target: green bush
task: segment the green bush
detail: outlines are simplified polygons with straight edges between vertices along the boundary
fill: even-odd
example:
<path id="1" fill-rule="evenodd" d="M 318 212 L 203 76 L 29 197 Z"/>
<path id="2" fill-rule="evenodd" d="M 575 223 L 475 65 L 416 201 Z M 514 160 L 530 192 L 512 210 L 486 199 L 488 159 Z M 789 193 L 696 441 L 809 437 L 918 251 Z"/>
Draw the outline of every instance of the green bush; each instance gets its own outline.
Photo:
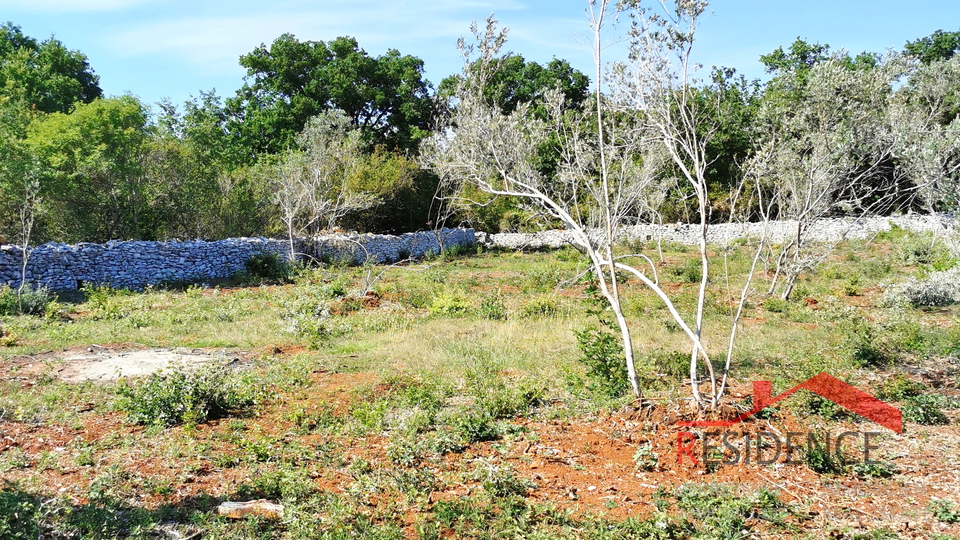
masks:
<path id="1" fill-rule="evenodd" d="M 450 316 L 455 316 L 467 314 L 474 308 L 465 300 L 461 294 L 453 293 L 443 292 L 434 299 L 430 307 L 430 313 L 435 315 Z"/>
<path id="2" fill-rule="evenodd" d="M 699 283 L 702 278 L 702 261 L 698 258 L 694 259 L 688 259 L 684 264 L 672 268 L 671 271 L 680 281 L 688 283 Z"/>
<path id="3" fill-rule="evenodd" d="M 170 371 L 154 373 L 142 381 L 124 383 L 118 386 L 117 392 L 120 397 L 117 408 L 127 414 L 128 421 L 135 424 L 169 426 L 185 423 L 200 423 L 212 417 L 217 417 L 253 406 L 264 398 L 265 390 L 248 376 L 229 370 L 222 366 L 204 366 L 192 374 L 177 366 Z"/>
<path id="4" fill-rule="evenodd" d="M 491 320 L 503 320 L 507 319 L 507 309 L 501 292 L 497 291 L 496 295 L 484 296 L 481 300 L 478 311 L 483 318 Z"/>
<path id="5" fill-rule="evenodd" d="M 7 315 L 45 315 L 48 305 L 55 301 L 55 296 L 45 287 L 36 287 L 26 286 L 19 295 L 17 290 L 6 285 L 0 285 L 0 316 Z"/>
<path id="6" fill-rule="evenodd" d="M 784 313 L 788 311 L 790 306 L 789 301 L 776 297 L 767 297 L 763 303 L 763 307 L 768 311 L 776 313 Z"/>
<path id="7" fill-rule="evenodd" d="M 824 437 L 819 437 L 815 434 L 811 434 L 812 439 L 809 444 L 803 452 L 803 460 L 810 469 L 819 474 L 843 474 L 847 470 L 839 457 L 832 452 L 824 445 L 819 442 L 827 439 Z"/>
<path id="8" fill-rule="evenodd" d="M 886 478 L 890 477 L 899 472 L 899 470 L 894 464 L 887 462 L 861 462 L 854 465 L 852 470 L 856 474 L 863 477 Z"/>
<path id="9" fill-rule="evenodd" d="M 558 303 L 556 299 L 550 296 L 539 296 L 532 299 L 522 307 L 522 315 L 529 318 L 552 317 L 557 315 L 560 311 Z"/>
<path id="10" fill-rule="evenodd" d="M 877 397 L 884 400 L 901 401 L 907 398 L 918 396 L 924 393 L 927 389 L 926 385 L 911 380 L 901 374 L 897 374 L 882 381 L 878 387 L 877 392 Z"/>
<path id="11" fill-rule="evenodd" d="M 928 394 L 922 394 L 906 398 L 904 402 L 903 411 L 903 420 L 923 425 L 947 425 L 949 420 L 940 409 L 941 401 L 935 396 Z"/>
<path id="12" fill-rule="evenodd" d="M 250 277 L 254 279 L 281 282 L 291 282 L 294 271 L 294 265 L 289 262 L 283 257 L 276 253 L 254 253 L 245 262 L 246 271 Z"/>
<path id="13" fill-rule="evenodd" d="M 949 250 L 939 239 L 935 238 L 933 234 L 928 232 L 923 234 L 908 234 L 899 239 L 896 246 L 898 258 L 907 264 L 924 265 L 931 265 L 938 270 L 945 270 L 951 266 L 952 258 Z"/>
<path id="14" fill-rule="evenodd" d="M 581 361 L 586 366 L 586 375 L 589 382 L 587 386 L 592 392 L 610 398 L 616 398 L 622 396 L 630 387 L 627 375 L 622 345 L 618 337 L 607 331 L 594 328 L 576 332 L 578 346 L 582 354 Z"/>

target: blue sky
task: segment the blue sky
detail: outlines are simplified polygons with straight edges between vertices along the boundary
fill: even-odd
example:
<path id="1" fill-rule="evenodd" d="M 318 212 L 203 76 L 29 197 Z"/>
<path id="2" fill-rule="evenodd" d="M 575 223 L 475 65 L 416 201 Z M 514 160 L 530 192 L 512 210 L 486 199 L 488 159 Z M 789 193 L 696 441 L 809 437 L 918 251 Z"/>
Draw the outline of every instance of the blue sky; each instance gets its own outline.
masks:
<path id="1" fill-rule="evenodd" d="M 467 33 L 471 19 L 481 20 L 491 13 L 512 30 L 507 48 L 529 59 L 544 63 L 555 56 L 569 60 L 576 68 L 593 73 L 584 0 L 351 0 L 277 0 L 269 2 L 245 0 L 0 0 L 0 20 L 12 21 L 33 37 L 45 38 L 53 34 L 68 47 L 86 53 L 107 95 L 130 92 L 151 104 L 167 96 L 179 104 L 201 90 L 216 89 L 220 96 L 232 95 L 241 85 L 244 71 L 237 63 L 238 57 L 288 31 L 302 40 L 330 40 L 343 35 L 354 36 L 369 54 L 377 56 L 392 48 L 424 59 L 427 78 L 436 84 L 444 77 L 461 69 L 456 39 Z M 941 29 L 960 30 L 960 3 L 956 0 L 873 1 L 859 0 L 811 0 L 789 2 L 768 0 L 715 0 L 701 28 L 695 55 L 702 64 L 734 67 L 751 78 L 764 76 L 758 57 L 799 37 L 856 52 L 866 50 L 880 52 Z M 624 54 L 623 46 L 612 46 L 606 53 L 610 61 Z"/>

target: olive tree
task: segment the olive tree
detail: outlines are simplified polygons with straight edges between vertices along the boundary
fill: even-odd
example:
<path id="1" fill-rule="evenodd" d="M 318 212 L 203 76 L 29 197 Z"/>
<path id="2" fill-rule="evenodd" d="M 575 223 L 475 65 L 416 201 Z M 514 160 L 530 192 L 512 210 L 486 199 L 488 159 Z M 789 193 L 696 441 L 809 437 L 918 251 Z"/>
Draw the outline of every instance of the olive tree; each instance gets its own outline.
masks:
<path id="1" fill-rule="evenodd" d="M 353 188 L 350 181 L 360 164 L 362 143 L 360 131 L 352 127 L 349 118 L 340 111 L 333 110 L 324 112 L 311 118 L 296 139 L 301 149 L 286 152 L 276 166 L 276 176 L 275 197 L 290 244 L 290 257 L 295 258 L 294 237 L 304 233 L 317 233 L 321 228 L 334 229 L 349 212 L 370 207 L 375 201 L 374 195 Z"/>
<path id="2" fill-rule="evenodd" d="M 482 34 L 474 24 L 475 45 L 459 44 L 464 57 L 465 75 L 458 83 L 448 120 L 423 147 L 423 157 L 455 194 L 466 184 L 496 196 L 520 197 L 550 218 L 563 223 L 576 244 L 588 256 L 597 287 L 613 313 L 622 338 L 626 371 L 635 396 L 641 396 L 630 329 L 621 305 L 621 271 L 633 276 L 655 293 L 692 344 L 690 377 L 697 406 L 716 406 L 725 388 L 713 370 L 701 337 L 709 267 L 706 244 L 710 204 L 705 175 L 708 164 L 707 146 L 713 131 L 693 98 L 691 50 L 693 34 L 707 2 L 682 0 L 669 6 L 658 4 L 655 12 L 639 5 L 625 6 L 635 22 L 631 34 L 631 62 L 615 66 L 608 93 L 603 93 L 602 31 L 609 18 L 615 16 L 606 0 L 589 2 L 597 83 L 594 94 L 583 111 L 563 106 L 558 93 L 550 95 L 547 119 L 530 118 L 522 105 L 508 114 L 483 101 L 484 80 L 497 69 L 498 55 L 507 35 L 491 18 Z M 696 313 L 690 324 L 660 284 L 655 263 L 642 254 L 616 255 L 615 242 L 622 225 L 636 221 L 638 215 L 651 215 L 650 206 L 663 199 L 671 180 L 663 176 L 663 161 L 671 162 L 694 191 L 700 214 L 700 254 L 702 273 Z M 535 167 L 532 159 L 539 144 L 552 134 L 558 134 L 562 157 L 556 176 L 548 177 Z M 707 396 L 701 394 L 698 367 L 702 361 L 709 375 L 710 389 Z M 742 299 L 732 325 L 734 329 L 742 309 Z M 750 290 L 749 279 L 741 298 Z"/>

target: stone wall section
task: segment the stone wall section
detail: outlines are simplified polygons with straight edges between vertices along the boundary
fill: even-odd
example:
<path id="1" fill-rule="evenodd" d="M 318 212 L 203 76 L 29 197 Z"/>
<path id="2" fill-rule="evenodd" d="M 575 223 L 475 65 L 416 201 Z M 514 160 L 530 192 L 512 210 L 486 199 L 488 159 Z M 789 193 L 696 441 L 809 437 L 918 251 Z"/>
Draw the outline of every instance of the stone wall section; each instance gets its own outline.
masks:
<path id="1" fill-rule="evenodd" d="M 111 241 L 104 244 L 82 243 L 71 245 L 60 243 L 48 243 L 30 249 L 26 277 L 28 283 L 34 286 L 45 286 L 53 290 L 74 290 L 86 284 L 108 284 L 117 288 L 139 289 L 166 282 L 198 282 L 227 278 L 245 270 L 245 263 L 252 255 L 276 253 L 285 259 L 289 258 L 290 246 L 287 240 L 254 237 L 209 241 Z M 295 241 L 295 251 L 315 256 L 359 265 L 370 259 L 380 263 L 393 262 L 406 257 L 419 258 L 456 245 L 470 247 L 475 245 L 474 231 L 470 229 L 444 229 L 440 231 L 409 233 L 397 236 L 364 234 L 331 235 Z M 22 249 L 14 245 L 0 245 L 0 285 L 20 286 Z"/>
<path id="2" fill-rule="evenodd" d="M 813 222 L 808 233 L 808 240 L 814 242 L 835 242 L 844 239 L 868 239 L 881 232 L 891 230 L 893 225 L 915 232 L 933 231 L 949 242 L 960 234 L 960 221 L 950 215 L 934 215 L 913 214 L 901 216 L 861 218 L 830 218 Z M 781 243 L 796 236 L 796 221 L 778 221 L 769 223 L 715 224 L 709 227 L 707 240 L 709 244 L 725 245 L 739 238 L 764 238 L 773 243 Z M 514 250 L 533 250 L 558 248 L 573 243 L 574 236 L 569 232 L 562 230 L 551 230 L 534 233 L 515 233 L 487 234 L 480 232 L 476 233 L 477 241 L 482 245 Z M 623 228 L 618 236 L 619 240 L 655 241 L 660 240 L 688 245 L 699 245 L 699 225 L 680 224 L 656 225 L 643 224 Z"/>

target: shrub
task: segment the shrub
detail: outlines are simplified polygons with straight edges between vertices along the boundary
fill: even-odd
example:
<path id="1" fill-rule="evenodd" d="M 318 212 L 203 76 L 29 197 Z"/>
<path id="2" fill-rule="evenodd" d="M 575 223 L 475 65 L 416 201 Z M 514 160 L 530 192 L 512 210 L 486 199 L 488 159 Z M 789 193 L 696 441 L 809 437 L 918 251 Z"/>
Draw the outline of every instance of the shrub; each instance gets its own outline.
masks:
<path id="1" fill-rule="evenodd" d="M 790 306 L 789 301 L 776 297 L 767 297 L 763 303 L 763 307 L 768 311 L 776 313 L 783 313 L 787 312 Z"/>
<path id="2" fill-rule="evenodd" d="M 138 424 L 169 426 L 185 423 L 196 423 L 250 407 L 261 401 L 266 391 L 248 377 L 221 366 L 205 366 L 193 373 L 188 373 L 178 365 L 169 372 L 158 372 L 134 384 L 128 383 L 118 386 L 117 391 L 120 397 L 117 408 L 126 413 L 129 421 Z"/>
<path id="3" fill-rule="evenodd" d="M 484 318 L 491 320 L 503 320 L 507 319 L 507 309 L 501 292 L 497 291 L 496 295 L 486 296 L 481 299 L 479 310 L 479 314 Z"/>
<path id="4" fill-rule="evenodd" d="M 885 400 L 901 401 L 907 398 L 918 396 L 924 393 L 927 388 L 924 384 L 913 381 L 901 374 L 897 374 L 881 382 L 877 390 L 877 398 Z"/>
<path id="5" fill-rule="evenodd" d="M 928 508 L 933 515 L 938 521 L 946 523 L 956 523 L 960 522 L 960 509 L 958 509 L 956 504 L 951 501 L 942 499 L 929 502 Z"/>
<path id="6" fill-rule="evenodd" d="M 943 266 L 948 265 L 951 258 L 949 250 L 942 242 L 934 237 L 932 233 L 910 234 L 901 238 L 897 244 L 897 254 L 899 259 L 908 264 Z"/>
<path id="7" fill-rule="evenodd" d="M 40 287 L 34 288 L 30 286 L 25 287 L 20 295 L 17 290 L 6 285 L 0 285 L 0 316 L 5 315 L 42 315 L 46 313 L 48 305 L 54 302 L 55 296 L 46 287 Z"/>
<path id="8" fill-rule="evenodd" d="M 436 315 L 453 316 L 465 314 L 472 310 L 472 306 L 458 293 L 453 293 L 443 292 L 434 299 L 430 309 L 430 313 Z"/>
<path id="9" fill-rule="evenodd" d="M 810 434 L 811 438 L 810 443 L 803 452 L 803 460 L 810 469 L 819 474 L 841 474 L 845 472 L 845 467 L 840 458 L 826 446 L 820 443 L 816 434 Z"/>
<path id="10" fill-rule="evenodd" d="M 887 462 L 861 462 L 853 465 L 853 472 L 858 475 L 864 477 L 886 478 L 890 477 L 899 472 L 898 468 L 894 464 Z"/>
<path id="11" fill-rule="evenodd" d="M 949 420 L 940 409 L 940 401 L 934 396 L 927 393 L 907 398 L 904 402 L 903 411 L 903 420 L 912 422 L 923 425 L 945 425 L 949 423 Z"/>
<path id="12" fill-rule="evenodd" d="M 654 452 L 650 443 L 645 443 L 638 446 L 638 447 L 633 456 L 633 460 L 637 468 L 642 471 L 654 471 L 658 465 L 658 457 L 655 452 Z"/>
<path id="13" fill-rule="evenodd" d="M 245 268 L 250 277 L 257 279 L 281 282 L 290 282 L 293 274 L 293 265 L 283 257 L 276 253 L 254 253 L 245 262 Z"/>
<path id="14" fill-rule="evenodd" d="M 690 283 L 697 283 L 701 281 L 702 275 L 702 261 L 698 258 L 696 259 L 689 259 L 682 265 L 672 268 L 671 271 L 680 281 Z"/>
<path id="15" fill-rule="evenodd" d="M 494 497 L 505 497 L 513 495 L 524 496 L 528 491 L 536 486 L 530 481 L 524 478 L 517 476 L 512 468 L 508 465 L 497 466 L 490 463 L 484 463 L 476 470 L 476 479 L 480 481 L 482 488 Z"/>
<path id="16" fill-rule="evenodd" d="M 960 267 L 955 267 L 948 270 L 932 273 L 922 279 L 911 277 L 902 282 L 886 286 L 882 302 L 886 305 L 895 305 L 902 302 L 906 302 L 916 307 L 927 306 L 944 306 L 960 302 Z"/>
<path id="17" fill-rule="evenodd" d="M 592 392 L 611 398 L 621 397 L 629 387 L 622 345 L 617 337 L 610 332 L 599 329 L 587 329 L 576 333 L 578 346 L 582 354 L 581 361 L 586 366 L 586 375 L 589 382 L 587 386 Z"/>
<path id="18" fill-rule="evenodd" d="M 560 310 L 556 299 L 549 296 L 539 296 L 534 298 L 522 307 L 522 315 L 525 317 L 552 317 L 557 315 Z"/>

